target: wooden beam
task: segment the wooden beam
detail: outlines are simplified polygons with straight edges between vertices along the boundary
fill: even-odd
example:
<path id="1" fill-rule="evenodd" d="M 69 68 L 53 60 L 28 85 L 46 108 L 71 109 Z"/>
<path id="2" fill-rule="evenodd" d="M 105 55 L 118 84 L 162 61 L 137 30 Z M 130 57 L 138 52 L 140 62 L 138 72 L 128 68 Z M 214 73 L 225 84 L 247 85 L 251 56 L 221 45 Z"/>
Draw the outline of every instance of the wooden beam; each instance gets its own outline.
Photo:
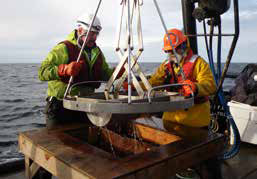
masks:
<path id="1" fill-rule="evenodd" d="M 37 172 L 39 170 L 40 166 L 34 162 L 33 162 L 30 167 L 30 170 L 31 178 L 33 178 Z"/>
<path id="2" fill-rule="evenodd" d="M 25 177 L 28 179 L 32 178 L 31 177 L 30 170 L 30 160 L 28 156 L 26 154 L 25 157 Z"/>
<path id="3" fill-rule="evenodd" d="M 195 165 L 210 158 L 217 156 L 222 150 L 224 146 L 224 136 L 217 134 L 208 135 L 208 130 L 192 129 L 192 132 L 198 135 L 193 135 L 186 130 L 185 134 L 190 136 L 184 136 L 176 133 L 172 133 L 162 130 L 140 124 L 138 124 L 138 134 L 142 130 L 147 132 L 139 134 L 160 145 L 159 147 L 155 146 L 149 151 L 133 155 L 126 156 L 122 158 L 114 158 L 111 153 L 106 152 L 98 147 L 88 144 L 86 129 L 81 124 L 76 128 L 53 131 L 50 132 L 44 129 L 35 130 L 19 133 L 19 143 L 20 151 L 25 155 L 26 161 L 26 176 L 31 176 L 38 167 L 30 165 L 30 160 L 32 160 L 43 168 L 59 178 L 67 179 L 86 178 L 124 178 L 165 178 L 165 176 L 170 176 L 182 169 Z M 73 131 L 76 135 L 71 135 Z M 82 132 L 80 136 L 80 131 Z"/>
<path id="4" fill-rule="evenodd" d="M 151 127 L 141 124 L 135 124 L 135 126 L 139 134 L 144 140 L 158 144 L 163 145 L 171 143 L 177 141 L 182 139 L 180 137 L 169 133 L 164 131 L 155 129 Z"/>
<path id="5" fill-rule="evenodd" d="M 95 178 L 92 176 L 90 176 L 80 171 L 76 170 L 68 165 L 62 161 L 57 159 L 57 158 L 52 156 L 47 152 L 41 148 L 37 146 L 31 142 L 22 135 L 19 135 L 19 146 L 21 151 L 25 156 L 26 177 L 29 179 L 32 177 L 29 162 L 29 158 L 30 158 L 53 175 L 63 179 L 80 179 Z M 37 167 L 32 167 L 35 168 Z"/>

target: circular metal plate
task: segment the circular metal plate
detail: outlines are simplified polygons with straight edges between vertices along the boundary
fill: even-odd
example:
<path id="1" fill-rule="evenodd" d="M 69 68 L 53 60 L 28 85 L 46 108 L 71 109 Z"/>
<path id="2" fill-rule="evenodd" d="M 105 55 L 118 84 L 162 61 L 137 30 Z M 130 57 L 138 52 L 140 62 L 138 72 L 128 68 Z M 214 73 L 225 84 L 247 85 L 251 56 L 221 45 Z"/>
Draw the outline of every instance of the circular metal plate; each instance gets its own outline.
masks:
<path id="1" fill-rule="evenodd" d="M 95 126 L 102 127 L 106 125 L 110 121 L 112 114 L 113 113 L 92 113 L 88 112 L 87 115 L 89 119 Z"/>
<path id="2" fill-rule="evenodd" d="M 184 97 L 174 97 L 170 96 L 168 100 L 164 101 L 154 101 L 150 103 L 147 101 L 133 101 L 130 104 L 122 102 L 110 102 L 101 100 L 83 99 L 77 98 L 76 100 L 64 99 L 63 98 L 63 102 L 64 108 L 72 110 L 88 112 L 93 113 L 102 113 L 123 114 L 148 113 L 172 111 L 173 111 L 181 109 L 187 109 L 193 106 L 194 104 L 194 99 L 192 98 L 185 99 Z"/>

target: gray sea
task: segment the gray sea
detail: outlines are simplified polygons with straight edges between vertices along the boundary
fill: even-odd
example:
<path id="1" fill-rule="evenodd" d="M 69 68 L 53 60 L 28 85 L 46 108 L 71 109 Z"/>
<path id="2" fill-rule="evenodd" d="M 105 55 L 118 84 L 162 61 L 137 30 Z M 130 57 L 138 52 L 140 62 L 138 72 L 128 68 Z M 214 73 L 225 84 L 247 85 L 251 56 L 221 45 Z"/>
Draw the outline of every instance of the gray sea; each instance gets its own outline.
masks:
<path id="1" fill-rule="evenodd" d="M 38 69 L 41 64 L 0 64 L 0 136 L 0 165 L 9 162 L 22 159 L 24 157 L 18 153 L 17 139 L 19 132 L 44 127 L 45 125 L 43 110 L 44 110 L 47 85 L 47 83 L 39 81 L 37 74 Z M 146 74 L 150 74 L 154 72 L 157 67 L 158 67 L 159 63 L 140 63 L 141 67 Z M 246 64 L 244 63 L 232 63 L 229 68 L 229 73 L 237 74 L 243 69 Z M 225 90 L 229 90 L 234 84 L 232 79 L 226 79 L 223 86 Z M 110 64 L 110 66 L 115 66 L 115 64 Z"/>

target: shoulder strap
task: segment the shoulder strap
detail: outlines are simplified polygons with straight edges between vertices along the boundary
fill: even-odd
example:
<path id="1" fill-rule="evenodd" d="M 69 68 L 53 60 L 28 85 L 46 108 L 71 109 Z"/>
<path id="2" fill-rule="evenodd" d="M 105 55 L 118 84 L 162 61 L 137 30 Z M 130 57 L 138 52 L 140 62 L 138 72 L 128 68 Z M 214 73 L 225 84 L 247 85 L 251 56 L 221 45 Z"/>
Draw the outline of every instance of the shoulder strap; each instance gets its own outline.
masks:
<path id="1" fill-rule="evenodd" d="M 76 61 L 80 52 L 80 51 L 79 47 L 70 42 L 71 41 L 66 40 L 61 42 L 58 44 L 64 43 L 66 47 L 68 52 L 68 64 L 72 62 L 72 61 Z M 89 73 L 87 61 L 85 59 L 84 55 L 81 55 L 80 60 L 84 61 L 85 62 L 80 71 L 79 75 L 74 78 L 73 83 L 75 83 L 83 81 L 88 81 L 89 79 Z M 62 79 L 61 80 L 66 83 L 69 81 L 69 76 L 68 78 Z"/>
<path id="2" fill-rule="evenodd" d="M 76 61 L 80 51 L 80 49 L 75 45 L 69 41 L 67 40 L 61 42 L 59 43 L 64 43 L 67 48 L 68 52 L 68 59 L 69 57 L 68 63 L 73 62 L 71 61 Z M 81 59 L 83 59 L 83 55 L 82 54 Z"/>

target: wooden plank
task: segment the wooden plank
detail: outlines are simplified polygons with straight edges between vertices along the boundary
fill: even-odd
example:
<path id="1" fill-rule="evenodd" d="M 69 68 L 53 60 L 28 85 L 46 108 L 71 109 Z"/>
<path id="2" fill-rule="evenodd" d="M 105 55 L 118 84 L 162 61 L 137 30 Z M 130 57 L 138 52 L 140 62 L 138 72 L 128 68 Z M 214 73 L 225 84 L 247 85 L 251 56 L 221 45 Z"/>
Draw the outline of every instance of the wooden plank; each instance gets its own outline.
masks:
<path id="1" fill-rule="evenodd" d="M 31 177 L 30 170 L 30 160 L 28 156 L 26 154 L 25 157 L 25 177 L 28 179 L 32 178 Z"/>
<path id="2" fill-rule="evenodd" d="M 132 139 L 125 137 L 123 137 L 109 130 L 105 129 L 103 129 L 102 132 L 103 140 L 108 142 L 109 143 L 110 141 L 114 149 L 118 150 L 127 154 L 135 154 L 143 152 L 149 151 L 152 146 L 152 145 L 142 142 L 135 140 L 137 139 Z"/>
<path id="3" fill-rule="evenodd" d="M 38 133 L 34 133 L 34 135 L 31 133 L 26 133 L 26 136 L 34 142 L 35 142 L 37 138 L 37 146 L 44 149 L 46 153 L 46 158 L 53 157 L 64 163 L 69 167 L 76 170 L 91 176 L 95 176 L 95 173 L 99 173 L 102 171 L 101 167 L 109 166 L 110 160 L 114 160 L 113 159 L 112 155 L 100 149 L 90 145 L 78 139 L 72 137 L 67 134 L 59 132 L 57 133 L 51 132 L 50 134 L 43 131 L 39 131 Z M 115 164 L 115 160 L 111 163 L 111 164 Z"/>
<path id="4" fill-rule="evenodd" d="M 181 140 L 181 137 L 168 133 L 164 131 L 155 129 L 145 125 L 141 124 L 135 124 L 137 131 L 141 137 L 145 140 L 158 144 L 163 145 L 171 143 L 176 141 Z"/>
<path id="5" fill-rule="evenodd" d="M 63 162 L 57 159 L 39 147 L 36 146 L 28 140 L 21 135 L 19 137 L 19 141 L 20 149 L 25 156 L 29 156 L 33 161 L 37 162 L 40 166 L 44 168 L 55 176 L 65 179 L 78 179 L 95 178 L 92 176 L 86 175 L 68 166 Z M 26 164 L 26 175 L 29 179 L 31 175 L 29 165 L 28 157 L 25 158 Z"/>
<path id="6" fill-rule="evenodd" d="M 169 167 L 169 175 L 188 165 L 196 164 L 208 158 L 216 155 L 222 150 L 223 144 L 223 136 L 216 134 L 209 136 L 207 131 L 201 131 L 201 137 L 197 138 L 198 135 L 194 135 L 195 139 L 191 141 L 189 137 L 180 137 L 183 139 L 158 147 L 153 147 L 150 151 L 122 158 L 115 158 L 110 154 L 100 149 L 88 144 L 83 141 L 68 134 L 67 132 L 60 129 L 56 132 L 54 131 L 50 132 L 44 129 L 39 129 L 41 130 L 24 132 L 19 135 L 19 145 L 21 152 L 54 175 L 63 178 L 100 178 L 131 177 L 132 174 L 134 178 L 137 172 L 141 172 L 136 175 L 142 176 L 145 171 L 143 170 L 148 170 L 153 175 L 162 176 L 162 173 L 158 173 L 158 170 L 164 170 L 162 166 L 168 163 Z M 194 132 L 198 133 L 199 129 L 195 129 Z M 184 166 L 180 166 L 182 162 Z"/>
<path id="7" fill-rule="evenodd" d="M 120 178 L 127 177 L 133 175 L 139 171 L 144 170 L 150 170 L 153 176 L 158 176 L 158 170 L 154 172 L 151 169 L 153 166 L 157 168 L 160 167 L 162 172 L 166 172 L 167 176 L 174 176 L 177 172 L 188 168 L 196 165 L 206 160 L 215 156 L 221 152 L 223 148 L 223 144 L 221 142 L 221 138 L 205 145 L 200 145 L 189 150 L 186 153 L 180 150 L 182 152 L 174 151 L 174 148 L 170 148 L 166 146 L 161 146 L 162 150 L 152 155 L 144 155 L 139 158 L 125 162 L 123 163 L 124 171 L 123 170 L 124 175 L 116 178 Z M 169 144 L 167 145 L 175 145 L 177 149 L 183 149 L 183 147 L 188 142 L 182 141 L 178 141 L 177 143 Z M 167 151 L 171 149 L 174 155 L 165 156 Z M 148 157 L 152 157 L 152 161 L 148 163 L 149 159 Z M 165 165 L 162 163 L 166 163 L 165 167 L 161 167 L 158 165 Z M 144 167 L 140 166 L 140 163 L 144 163 Z"/>
<path id="8" fill-rule="evenodd" d="M 31 174 L 31 178 L 33 178 L 37 172 L 39 170 L 40 166 L 34 162 L 33 162 L 30 167 Z"/>

